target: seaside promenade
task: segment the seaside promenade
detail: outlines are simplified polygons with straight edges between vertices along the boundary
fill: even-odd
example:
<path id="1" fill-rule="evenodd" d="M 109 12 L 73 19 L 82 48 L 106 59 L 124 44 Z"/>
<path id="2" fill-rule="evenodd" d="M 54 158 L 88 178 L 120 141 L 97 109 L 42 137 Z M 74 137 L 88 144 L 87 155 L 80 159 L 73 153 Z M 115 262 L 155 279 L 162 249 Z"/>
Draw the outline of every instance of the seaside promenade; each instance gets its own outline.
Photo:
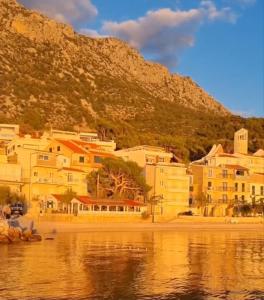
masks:
<path id="1" fill-rule="evenodd" d="M 43 234 L 54 232 L 61 233 L 70 233 L 74 232 L 79 233 L 99 231 L 101 232 L 114 231 L 126 232 L 135 231 L 205 231 L 209 230 L 220 231 L 251 231 L 264 232 L 264 219 L 260 217 L 246 217 L 234 218 L 210 217 L 206 218 L 202 217 L 181 217 L 165 222 L 156 221 L 155 224 L 148 220 L 139 221 L 134 223 L 130 222 L 86 222 L 77 219 L 73 221 L 67 222 L 62 220 L 50 221 L 47 218 L 43 219 L 39 219 L 35 221 L 36 228 Z"/>

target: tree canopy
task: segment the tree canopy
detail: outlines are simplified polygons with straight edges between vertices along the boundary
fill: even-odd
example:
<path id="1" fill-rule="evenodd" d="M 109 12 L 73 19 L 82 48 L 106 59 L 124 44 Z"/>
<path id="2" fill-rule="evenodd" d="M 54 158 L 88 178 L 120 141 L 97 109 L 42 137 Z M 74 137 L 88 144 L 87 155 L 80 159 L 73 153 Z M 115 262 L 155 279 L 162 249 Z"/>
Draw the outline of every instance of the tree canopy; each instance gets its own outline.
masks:
<path id="1" fill-rule="evenodd" d="M 137 165 L 137 163 L 131 161 L 127 161 L 127 162 L 120 158 L 107 158 L 102 161 L 102 168 L 97 171 L 93 171 L 87 178 L 88 184 L 88 189 L 90 193 L 94 196 L 98 197 L 118 199 L 131 199 L 135 200 L 142 199 L 150 189 L 150 188 L 146 183 L 143 173 L 143 169 Z"/>
<path id="2" fill-rule="evenodd" d="M 0 186 L 0 205 L 10 204 L 18 202 L 24 202 L 25 200 L 25 198 L 24 197 L 17 194 L 18 193 L 11 192 L 11 191 L 10 187 L 6 186 Z"/>

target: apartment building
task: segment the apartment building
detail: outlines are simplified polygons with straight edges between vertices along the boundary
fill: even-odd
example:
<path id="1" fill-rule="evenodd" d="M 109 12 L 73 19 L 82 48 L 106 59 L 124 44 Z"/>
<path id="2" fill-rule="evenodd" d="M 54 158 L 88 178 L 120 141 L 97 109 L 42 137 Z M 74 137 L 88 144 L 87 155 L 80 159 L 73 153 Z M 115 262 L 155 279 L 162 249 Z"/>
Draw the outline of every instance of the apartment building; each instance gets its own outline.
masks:
<path id="1" fill-rule="evenodd" d="M 232 214 L 234 206 L 247 203 L 252 204 L 252 200 L 260 196 L 264 187 L 264 152 L 261 148 L 253 154 L 248 153 L 248 131 L 245 129 L 241 129 L 234 133 L 234 153 L 225 153 L 223 149 L 222 145 L 214 146 L 206 156 L 199 160 L 191 163 L 190 167 L 190 171 L 193 175 L 193 187 L 192 199 L 193 205 L 200 208 L 203 215 L 222 216 Z"/>
<path id="2" fill-rule="evenodd" d="M 177 216 L 178 213 L 188 211 L 189 209 L 189 199 L 190 177 L 187 173 L 186 165 L 181 164 L 171 163 L 171 161 L 173 154 L 168 152 L 163 148 L 143 145 L 141 146 L 125 149 L 114 152 L 117 156 L 122 158 L 126 161 L 133 161 L 143 168 L 147 184 L 151 186 L 151 190 L 148 196 L 149 199 L 155 198 L 160 199 L 155 207 L 155 214 L 167 216 Z"/>

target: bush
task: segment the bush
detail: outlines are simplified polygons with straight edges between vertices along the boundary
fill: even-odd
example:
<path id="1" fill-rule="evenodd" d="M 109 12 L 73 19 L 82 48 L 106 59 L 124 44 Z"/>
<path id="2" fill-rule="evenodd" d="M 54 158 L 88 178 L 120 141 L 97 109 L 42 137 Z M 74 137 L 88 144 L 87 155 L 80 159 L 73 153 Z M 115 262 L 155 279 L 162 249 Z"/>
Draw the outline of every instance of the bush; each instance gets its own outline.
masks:
<path id="1" fill-rule="evenodd" d="M 191 211 L 181 212 L 177 215 L 179 216 L 193 216 L 193 212 L 190 210 Z"/>
<path id="2" fill-rule="evenodd" d="M 142 219 L 144 219 L 145 220 L 149 218 L 150 216 L 150 214 L 146 211 L 144 211 L 144 213 L 143 211 L 141 215 Z"/>

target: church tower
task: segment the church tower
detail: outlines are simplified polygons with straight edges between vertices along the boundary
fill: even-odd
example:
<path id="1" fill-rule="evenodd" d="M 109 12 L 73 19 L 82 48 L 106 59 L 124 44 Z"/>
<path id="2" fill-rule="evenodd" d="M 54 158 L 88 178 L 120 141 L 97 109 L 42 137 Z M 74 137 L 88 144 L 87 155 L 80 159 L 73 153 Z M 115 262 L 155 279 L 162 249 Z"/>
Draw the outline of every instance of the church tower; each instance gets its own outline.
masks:
<path id="1" fill-rule="evenodd" d="M 248 154 L 248 130 L 247 130 L 243 128 L 235 132 L 234 137 L 234 153 Z"/>

